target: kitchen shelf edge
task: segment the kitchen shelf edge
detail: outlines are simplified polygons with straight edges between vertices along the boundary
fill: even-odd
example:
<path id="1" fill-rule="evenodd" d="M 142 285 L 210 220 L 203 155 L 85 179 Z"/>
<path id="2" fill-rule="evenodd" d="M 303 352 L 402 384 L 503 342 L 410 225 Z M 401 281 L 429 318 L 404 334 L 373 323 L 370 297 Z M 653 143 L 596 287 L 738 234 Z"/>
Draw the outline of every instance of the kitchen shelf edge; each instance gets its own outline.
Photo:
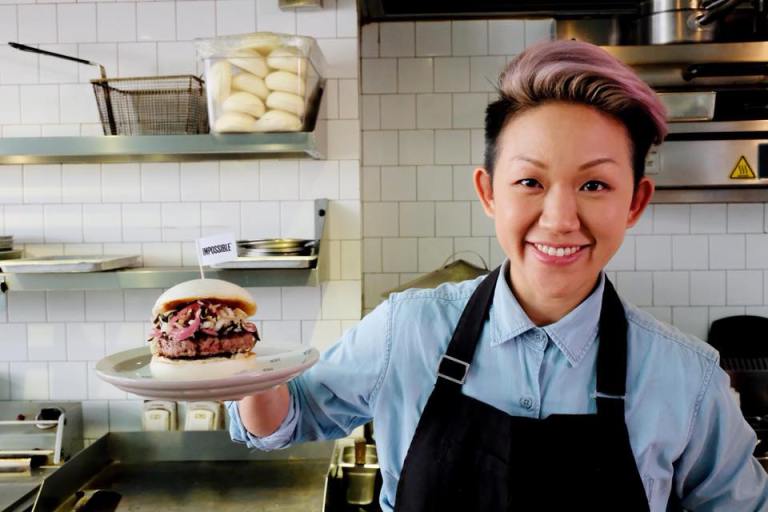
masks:
<path id="1" fill-rule="evenodd" d="M 298 132 L 235 134 L 168 135 L 146 136 L 88 136 L 0 138 L 0 164 L 110 163 L 140 162 L 192 161 L 289 157 L 322 159 L 325 155 L 325 122 L 319 120 L 312 132 Z"/>
<path id="2" fill-rule="evenodd" d="M 198 267 L 140 267 L 138 268 L 100 272 L 66 273 L 0 273 L 0 283 L 4 283 L 8 291 L 97 290 L 167 288 L 184 281 L 200 278 Z M 324 279 L 322 271 L 318 268 L 282 269 L 223 269 L 205 268 L 205 278 L 226 280 L 244 287 L 319 286 Z"/>

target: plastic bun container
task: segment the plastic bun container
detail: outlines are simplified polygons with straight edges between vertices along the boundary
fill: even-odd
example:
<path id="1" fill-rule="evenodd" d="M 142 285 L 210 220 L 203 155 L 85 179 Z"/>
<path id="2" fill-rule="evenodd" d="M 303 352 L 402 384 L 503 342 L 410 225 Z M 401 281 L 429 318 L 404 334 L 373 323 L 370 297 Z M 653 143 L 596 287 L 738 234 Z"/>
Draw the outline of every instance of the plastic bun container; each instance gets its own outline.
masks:
<path id="1" fill-rule="evenodd" d="M 309 37 L 263 32 L 195 41 L 198 53 L 204 61 L 208 111 L 212 133 L 287 132 L 305 130 L 313 109 L 317 108 L 322 82 L 322 71 L 324 60 L 315 40 Z"/>

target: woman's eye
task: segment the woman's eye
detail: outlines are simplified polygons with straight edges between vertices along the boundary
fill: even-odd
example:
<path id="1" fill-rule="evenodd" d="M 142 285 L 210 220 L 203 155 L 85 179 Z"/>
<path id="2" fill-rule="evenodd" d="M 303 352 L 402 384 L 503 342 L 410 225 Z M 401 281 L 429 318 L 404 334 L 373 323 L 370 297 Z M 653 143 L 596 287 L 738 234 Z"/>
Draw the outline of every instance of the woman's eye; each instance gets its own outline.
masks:
<path id="1" fill-rule="evenodd" d="M 608 188 L 606 184 L 600 181 L 593 180 L 586 183 L 582 186 L 582 190 L 590 192 L 595 192 L 607 189 Z"/>
<path id="2" fill-rule="evenodd" d="M 535 179 L 530 178 L 527 178 L 519 180 L 515 183 L 525 187 L 532 188 L 540 188 L 542 187 L 539 181 Z"/>

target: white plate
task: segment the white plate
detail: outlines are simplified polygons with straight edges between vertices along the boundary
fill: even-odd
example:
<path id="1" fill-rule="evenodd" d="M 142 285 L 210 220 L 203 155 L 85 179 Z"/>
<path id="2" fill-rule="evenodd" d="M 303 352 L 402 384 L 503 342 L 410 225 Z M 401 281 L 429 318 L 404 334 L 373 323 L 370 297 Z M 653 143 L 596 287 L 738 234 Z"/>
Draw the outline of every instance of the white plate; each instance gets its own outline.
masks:
<path id="1" fill-rule="evenodd" d="M 124 391 L 147 398 L 158 399 L 201 400 L 235 400 L 256 392 L 268 389 L 282 383 L 288 382 L 316 363 L 320 355 L 315 348 L 296 345 L 258 343 L 254 349 L 256 356 L 256 368 L 224 378 L 201 380 L 161 380 L 154 378 L 150 372 L 149 365 L 151 354 L 149 346 L 124 351 L 105 357 L 96 364 L 96 372 L 100 378 Z"/>

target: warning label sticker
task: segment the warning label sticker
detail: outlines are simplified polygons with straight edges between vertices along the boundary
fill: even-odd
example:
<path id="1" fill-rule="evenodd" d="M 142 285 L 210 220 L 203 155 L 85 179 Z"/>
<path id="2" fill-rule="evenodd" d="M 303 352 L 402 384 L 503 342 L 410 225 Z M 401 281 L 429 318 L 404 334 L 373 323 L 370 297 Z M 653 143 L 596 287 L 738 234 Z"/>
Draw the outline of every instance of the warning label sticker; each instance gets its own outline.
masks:
<path id="1" fill-rule="evenodd" d="M 741 156 L 730 174 L 730 179 L 755 179 L 756 175 L 744 156 Z"/>

